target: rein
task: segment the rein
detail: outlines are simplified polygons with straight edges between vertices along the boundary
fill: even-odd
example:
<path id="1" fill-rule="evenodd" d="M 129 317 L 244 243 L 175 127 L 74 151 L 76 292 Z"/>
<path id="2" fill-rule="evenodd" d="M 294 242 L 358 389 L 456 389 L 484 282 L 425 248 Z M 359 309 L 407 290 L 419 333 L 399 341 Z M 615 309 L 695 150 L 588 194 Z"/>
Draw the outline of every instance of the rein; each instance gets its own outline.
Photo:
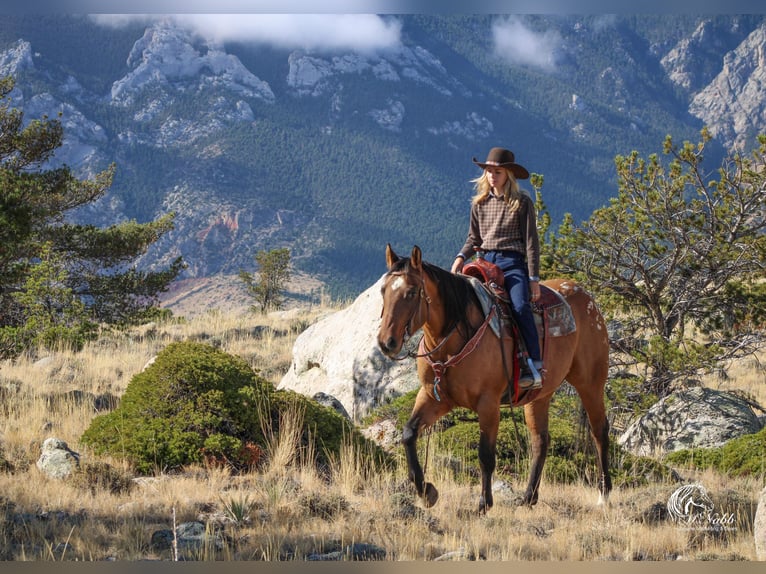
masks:
<path id="1" fill-rule="evenodd" d="M 425 339 L 421 337 L 417 356 L 425 358 L 427 362 L 434 372 L 433 392 L 437 401 L 441 401 L 438 391 L 438 386 L 447 368 L 458 364 L 475 350 L 480 342 L 495 311 L 494 305 L 482 324 L 469 341 L 468 340 L 459 353 L 449 358 L 446 362 L 442 361 L 435 361 L 431 358 L 431 354 L 444 344 L 454 330 L 437 345 L 438 346 L 430 351 L 426 351 L 425 344 Z"/>

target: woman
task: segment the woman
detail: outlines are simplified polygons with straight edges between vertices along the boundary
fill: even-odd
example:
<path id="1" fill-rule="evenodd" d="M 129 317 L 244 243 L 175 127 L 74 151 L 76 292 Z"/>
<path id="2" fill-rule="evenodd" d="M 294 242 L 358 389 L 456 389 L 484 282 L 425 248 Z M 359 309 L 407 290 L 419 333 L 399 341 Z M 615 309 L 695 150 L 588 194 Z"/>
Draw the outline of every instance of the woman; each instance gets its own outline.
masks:
<path id="1" fill-rule="evenodd" d="M 473 162 L 484 170 L 481 176 L 473 180 L 476 191 L 472 201 L 468 237 L 452 266 L 452 273 L 461 273 L 465 261 L 477 253 L 501 268 L 505 277 L 505 288 L 509 293 L 513 313 L 531 361 L 527 363 L 523 361 L 519 384 L 522 389 L 533 389 L 542 387 L 539 371 L 542 367 L 539 341 L 530 302 L 540 298 L 539 271 L 539 245 L 534 204 L 530 195 L 519 187 L 517 180 L 529 178 L 528 170 L 516 163 L 514 155 L 510 150 L 496 147 L 490 150 L 486 160 L 483 164 L 473 157 Z"/>

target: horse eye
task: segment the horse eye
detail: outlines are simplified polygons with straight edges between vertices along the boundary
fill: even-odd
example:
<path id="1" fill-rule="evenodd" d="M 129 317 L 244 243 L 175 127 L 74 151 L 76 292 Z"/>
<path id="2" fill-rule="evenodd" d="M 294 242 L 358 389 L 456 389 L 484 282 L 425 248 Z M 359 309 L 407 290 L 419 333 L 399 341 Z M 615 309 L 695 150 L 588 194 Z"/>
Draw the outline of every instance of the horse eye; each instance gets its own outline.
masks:
<path id="1" fill-rule="evenodd" d="M 410 289 L 412 290 L 408 290 L 405 296 L 407 299 L 411 299 L 415 297 L 417 292 L 417 290 L 415 289 Z"/>

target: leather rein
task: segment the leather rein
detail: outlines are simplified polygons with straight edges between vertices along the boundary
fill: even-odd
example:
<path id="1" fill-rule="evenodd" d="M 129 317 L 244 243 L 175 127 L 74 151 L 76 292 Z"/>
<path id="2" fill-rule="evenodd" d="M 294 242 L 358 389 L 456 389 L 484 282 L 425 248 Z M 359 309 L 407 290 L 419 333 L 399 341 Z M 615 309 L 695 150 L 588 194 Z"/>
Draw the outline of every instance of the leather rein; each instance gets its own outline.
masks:
<path id="1" fill-rule="evenodd" d="M 394 359 L 401 360 L 408 357 L 424 358 L 434 372 L 433 392 L 436 400 L 441 401 L 438 391 L 438 387 L 447 368 L 458 364 L 474 351 L 480 342 L 496 310 L 495 306 L 493 306 L 482 324 L 457 354 L 452 356 L 446 361 L 436 361 L 432 359 L 432 355 L 443 346 L 457 329 L 457 323 L 451 330 L 433 349 L 427 350 L 425 344 L 425 336 L 421 336 L 417 354 L 407 353 Z M 418 292 L 418 302 L 416 310 L 414 310 L 405 327 L 405 333 L 409 338 L 411 325 L 417 312 L 422 318 L 422 300 L 426 301 L 426 320 L 423 324 L 427 323 L 430 313 L 431 298 L 425 293 L 425 282 L 421 275 L 421 286 Z M 392 275 L 402 275 L 405 273 L 397 273 Z"/>

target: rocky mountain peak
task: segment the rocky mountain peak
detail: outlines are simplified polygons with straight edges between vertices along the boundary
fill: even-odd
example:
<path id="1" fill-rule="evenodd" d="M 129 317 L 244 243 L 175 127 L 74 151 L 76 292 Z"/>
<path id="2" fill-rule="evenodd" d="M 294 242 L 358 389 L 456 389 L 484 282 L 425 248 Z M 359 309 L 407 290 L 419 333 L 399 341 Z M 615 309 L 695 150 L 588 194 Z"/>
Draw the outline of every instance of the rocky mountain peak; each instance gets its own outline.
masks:
<path id="1" fill-rule="evenodd" d="M 270 102 L 274 101 L 274 94 L 267 82 L 260 79 L 247 69 L 236 56 L 226 53 L 221 46 L 207 40 L 194 38 L 191 33 L 170 23 L 162 21 L 148 27 L 143 35 L 134 45 L 127 59 L 128 66 L 132 68 L 131 72 L 113 84 L 111 91 L 112 103 L 126 105 L 132 103 L 133 95 L 147 86 L 156 84 L 167 90 L 177 81 L 199 83 L 200 87 L 222 87 L 238 93 L 243 97 L 259 98 Z"/>
<path id="2" fill-rule="evenodd" d="M 670 80 L 692 93 L 696 93 L 711 82 L 720 69 L 720 66 L 710 67 L 709 62 L 720 62 L 720 54 L 733 50 L 747 37 L 747 33 L 736 18 L 731 21 L 707 18 L 701 21 L 691 35 L 680 40 L 661 60 L 661 64 L 666 71 Z"/>
<path id="3" fill-rule="evenodd" d="M 32 51 L 30 41 L 19 40 L 14 47 L 0 53 L 0 77 L 15 75 L 19 72 L 25 69 L 34 67 L 32 56 Z"/>
<path id="4" fill-rule="evenodd" d="M 766 23 L 756 29 L 735 49 L 724 56 L 722 69 L 712 82 L 695 95 L 690 106 L 690 112 L 710 127 L 711 131 L 727 147 L 741 149 L 751 141 L 754 135 L 761 131 L 766 121 Z"/>

